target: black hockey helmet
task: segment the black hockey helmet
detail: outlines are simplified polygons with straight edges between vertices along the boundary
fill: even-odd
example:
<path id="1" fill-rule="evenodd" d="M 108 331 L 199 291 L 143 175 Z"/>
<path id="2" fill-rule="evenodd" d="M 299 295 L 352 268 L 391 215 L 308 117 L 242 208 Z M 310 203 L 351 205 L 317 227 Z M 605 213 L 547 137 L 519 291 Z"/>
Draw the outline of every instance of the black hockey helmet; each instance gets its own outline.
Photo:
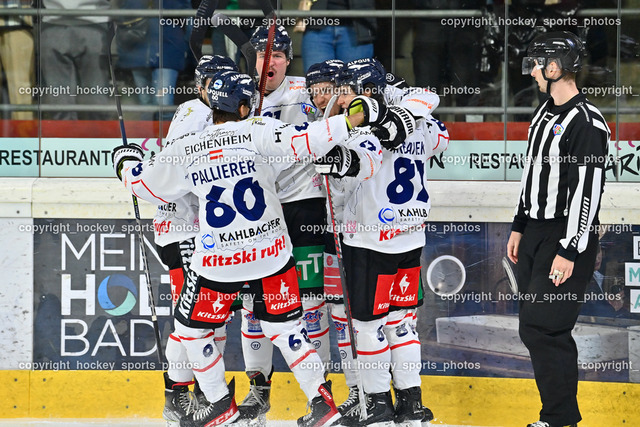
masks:
<path id="1" fill-rule="evenodd" d="M 307 71 L 305 76 L 307 88 L 315 84 L 325 82 L 335 82 L 341 70 L 345 65 L 343 61 L 336 59 L 330 59 L 318 63 L 312 64 Z"/>
<path id="2" fill-rule="evenodd" d="M 206 78 L 210 78 L 219 71 L 239 71 L 237 66 L 231 58 L 220 55 L 205 55 L 201 57 L 195 70 L 195 78 L 194 78 L 196 87 L 205 87 Z"/>
<path id="3" fill-rule="evenodd" d="M 211 80 L 207 88 L 207 95 L 211 109 L 218 109 L 226 112 L 237 113 L 242 101 L 245 101 L 250 110 L 252 109 L 256 91 L 255 82 L 249 75 L 233 71 L 222 71 L 213 75 Z"/>
<path id="4" fill-rule="evenodd" d="M 543 69 L 553 60 L 563 70 L 563 76 L 565 71 L 575 73 L 581 70 L 586 50 L 583 43 L 575 34 L 566 31 L 558 32 L 545 33 L 538 36 L 531 42 L 527 50 L 527 54 L 522 63 L 522 74 L 529 74 L 536 66 Z"/>
<path id="5" fill-rule="evenodd" d="M 277 26 L 275 29 L 272 51 L 277 51 L 284 52 L 289 60 L 293 59 L 292 42 L 290 37 L 284 26 Z M 253 46 L 258 52 L 265 52 L 268 39 L 268 34 L 269 28 L 265 26 L 261 26 L 256 29 L 251 37 L 250 41 Z"/>
<path id="6" fill-rule="evenodd" d="M 383 65 L 377 59 L 371 58 L 362 58 L 347 63 L 340 73 L 336 81 L 336 86 L 342 86 L 347 85 L 351 86 L 356 94 L 361 95 L 366 84 L 371 84 L 375 87 L 375 91 L 380 94 L 384 93 L 384 90 L 387 84 L 386 77 L 386 72 Z"/>

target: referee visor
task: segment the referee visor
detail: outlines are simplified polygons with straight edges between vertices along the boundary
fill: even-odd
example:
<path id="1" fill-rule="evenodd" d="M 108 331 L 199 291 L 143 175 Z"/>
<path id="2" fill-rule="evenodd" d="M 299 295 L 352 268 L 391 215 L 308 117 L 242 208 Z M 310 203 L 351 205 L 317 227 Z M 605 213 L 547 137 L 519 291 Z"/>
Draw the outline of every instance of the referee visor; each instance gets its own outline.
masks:
<path id="1" fill-rule="evenodd" d="M 524 57 L 522 64 L 522 75 L 530 75 L 534 69 L 542 69 L 546 67 L 550 62 L 556 62 L 561 69 L 562 65 L 560 59 L 556 58 L 534 57 Z"/>

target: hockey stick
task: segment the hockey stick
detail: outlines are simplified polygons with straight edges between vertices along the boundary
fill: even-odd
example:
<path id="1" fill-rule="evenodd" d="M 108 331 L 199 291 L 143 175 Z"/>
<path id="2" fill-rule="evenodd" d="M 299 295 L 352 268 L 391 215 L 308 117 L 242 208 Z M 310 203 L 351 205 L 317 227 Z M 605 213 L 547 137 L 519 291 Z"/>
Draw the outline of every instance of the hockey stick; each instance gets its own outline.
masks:
<path id="1" fill-rule="evenodd" d="M 267 43 L 265 50 L 265 55 L 260 77 L 259 88 L 259 101 L 258 106 L 255 111 L 254 116 L 260 116 L 266 89 L 266 79 L 269 67 L 275 32 L 277 19 L 275 11 L 273 9 L 269 0 L 264 0 L 260 3 L 265 16 L 265 18 L 269 24 Z"/>
<path id="2" fill-rule="evenodd" d="M 256 51 L 251 43 L 249 38 L 238 26 L 231 24 L 231 21 L 229 17 L 222 13 L 217 13 L 213 16 L 212 23 L 213 26 L 220 29 L 241 51 L 247 62 L 247 74 L 248 74 L 254 77 L 257 57 Z"/>
<path id="3" fill-rule="evenodd" d="M 204 24 L 206 20 L 212 16 L 218 4 L 218 0 L 202 0 L 196 12 L 195 21 L 197 24 L 192 31 L 189 42 L 190 48 L 197 62 L 202 56 L 202 44 L 209 26 Z"/>
<path id="4" fill-rule="evenodd" d="M 327 197 L 329 204 L 329 214 L 332 227 L 341 284 L 342 286 L 343 296 L 351 349 L 358 379 L 359 397 L 361 412 L 361 420 L 367 418 L 366 400 L 359 368 L 357 364 L 356 334 L 354 333 L 353 320 L 351 314 L 351 306 L 346 283 L 346 276 L 343 264 L 342 250 L 335 215 L 335 210 L 330 188 L 329 176 L 325 174 L 325 184 L 327 192 Z"/>
<path id="5" fill-rule="evenodd" d="M 154 328 L 158 359 L 162 368 L 164 359 L 160 329 L 158 324 L 153 293 L 152 289 L 146 252 L 137 197 L 132 195 L 135 216 L 140 244 L 141 255 L 145 274 L 152 323 Z M 116 34 L 116 24 L 112 21 L 109 26 L 108 39 L 108 64 L 115 95 L 116 106 L 120 128 L 121 137 L 124 145 L 128 145 L 125 128 L 119 92 L 118 91 L 116 79 L 112 59 L 111 46 Z"/>

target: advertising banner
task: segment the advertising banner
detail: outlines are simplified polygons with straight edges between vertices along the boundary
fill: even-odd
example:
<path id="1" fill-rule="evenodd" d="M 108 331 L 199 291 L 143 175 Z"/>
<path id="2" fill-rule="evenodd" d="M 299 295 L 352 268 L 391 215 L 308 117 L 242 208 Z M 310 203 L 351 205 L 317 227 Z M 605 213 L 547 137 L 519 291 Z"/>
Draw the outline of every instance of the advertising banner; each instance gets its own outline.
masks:
<path id="1" fill-rule="evenodd" d="M 136 223 L 131 220 L 34 219 L 34 366 L 44 369 L 93 370 L 163 369 L 158 363 Z M 532 377 L 528 353 L 518 337 L 518 305 L 521 298 L 533 298 L 519 291 L 514 266 L 504 257 L 511 224 L 475 222 L 430 222 L 426 226 L 427 241 L 422 258 L 422 271 L 424 303 L 418 310 L 418 330 L 422 341 L 422 374 L 442 375 Z M 582 311 L 574 334 L 580 353 L 579 365 L 583 378 L 604 381 L 639 381 L 640 353 L 633 349 L 634 327 L 640 327 L 640 270 L 636 252 L 640 233 L 640 225 L 599 226 L 600 247 L 595 269 L 583 300 Z M 143 221 L 143 228 L 157 313 L 164 344 L 173 327 L 168 272 L 159 260 L 153 241 L 151 221 Z M 229 325 L 225 361 L 228 370 L 244 370 L 240 341 L 240 320 L 235 318 Z M 332 329 L 332 364 L 326 368 L 331 372 L 340 372 L 340 356 Z M 277 350 L 274 355 L 275 370 L 288 371 L 287 367 Z M 534 298 L 549 298 L 540 294 Z"/>
<path id="2" fill-rule="evenodd" d="M 155 349 L 156 344 L 150 314 L 149 300 L 136 222 L 131 220 L 34 219 L 34 227 L 40 232 L 34 234 L 34 364 L 47 369 L 108 369 L 160 369 Z M 154 244 L 151 220 L 142 221 L 147 257 L 158 319 L 164 344 L 172 328 L 169 276 L 167 269 L 159 260 Z"/>

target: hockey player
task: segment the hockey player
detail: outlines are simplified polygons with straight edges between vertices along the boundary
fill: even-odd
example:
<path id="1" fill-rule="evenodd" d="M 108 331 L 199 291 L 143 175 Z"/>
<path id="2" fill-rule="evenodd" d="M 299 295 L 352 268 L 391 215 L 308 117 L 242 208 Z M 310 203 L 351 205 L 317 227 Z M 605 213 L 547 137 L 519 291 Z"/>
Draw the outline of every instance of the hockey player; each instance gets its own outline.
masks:
<path id="1" fill-rule="evenodd" d="M 322 261 L 324 245 L 323 234 L 312 232 L 315 226 L 322 226 L 326 223 L 324 207 L 325 202 L 321 181 L 312 164 L 294 164 L 279 175 L 276 182 L 279 197 L 283 207 L 285 221 L 293 244 L 293 254 L 296 261 L 304 313 L 303 317 L 308 334 L 326 367 L 330 359 L 327 309 L 323 295 Z M 306 89 L 304 78 L 287 76 L 286 71 L 292 57 L 292 45 L 290 37 L 284 27 L 280 26 L 276 28 L 266 81 L 266 88 L 262 111 L 262 116 L 275 118 L 296 125 L 315 120 L 317 108 L 312 105 Z M 270 398 L 273 346 L 260 327 L 260 322 L 256 320 L 249 299 L 245 299 L 242 314 L 242 346 L 246 372 L 250 380 L 250 391 L 240 405 L 241 419 L 252 420 L 258 418 L 262 422 L 266 413 L 270 408 Z M 257 52 L 256 70 L 260 73 L 264 62 L 268 31 L 268 27 L 258 27 L 250 39 Z"/>
<path id="2" fill-rule="evenodd" d="M 431 414 L 426 414 L 422 407 L 420 370 L 421 362 L 420 344 L 416 330 L 416 309 L 419 304 L 420 280 L 420 259 L 425 240 L 424 226 L 431 205 L 426 186 L 426 163 L 428 158 L 446 149 L 449 137 L 444 125 L 429 115 L 426 109 L 421 109 L 428 116 L 416 118 L 409 109 L 400 105 L 418 102 L 397 97 L 398 105 L 393 105 L 386 82 L 384 68 L 376 60 L 360 60 L 347 64 L 338 78 L 340 93 L 338 101 L 341 107 L 354 111 L 363 108 L 366 117 L 370 111 L 385 116 L 387 123 L 378 127 L 374 134 L 380 135 L 384 151 L 381 171 L 350 194 L 346 194 L 342 222 L 367 225 L 364 229 L 345 232 L 343 250 L 346 284 L 351 300 L 351 312 L 357 334 L 358 357 L 363 364 L 381 367 L 361 374 L 362 383 L 367 396 L 367 419 L 360 421 L 357 409 L 348 419 L 358 425 L 390 425 L 419 426 L 424 418 L 433 418 Z M 392 406 L 389 384 L 392 376 L 397 406 Z"/>
<path id="3" fill-rule="evenodd" d="M 359 402 L 358 373 L 355 368 L 343 299 L 342 287 L 333 233 L 328 231 L 325 236 L 325 247 L 323 269 L 324 275 L 324 289 L 331 318 L 335 328 L 342 368 L 349 391 L 348 398 L 337 408 L 342 415 L 351 416 Z M 336 80 L 345 64 L 339 60 L 328 60 L 310 66 L 305 76 L 307 88 L 313 103 L 325 118 L 338 114 L 342 109 L 337 102 Z M 367 130 L 358 128 L 351 131 L 364 139 L 363 146 L 368 148 L 370 163 L 363 170 L 370 170 L 369 174 L 361 176 L 359 180 L 341 179 L 330 179 L 334 215 L 341 218 L 346 184 L 350 187 L 364 179 L 369 179 L 379 169 L 382 153 L 379 147 L 379 140 Z M 361 148 L 358 143 L 352 143 L 348 146 L 357 149 Z M 361 159 L 367 159 L 366 153 L 361 153 Z M 318 166 L 315 170 L 322 172 L 322 167 Z"/>
<path id="4" fill-rule="evenodd" d="M 202 131 L 184 135 L 169 143 L 166 149 L 148 161 L 142 162 L 142 149 L 134 145 L 115 147 L 113 154 L 114 168 L 127 189 L 139 197 L 157 204 L 177 199 L 190 192 L 198 195 L 200 228 L 186 281 L 176 307 L 175 333 L 184 345 L 208 404 L 181 421 L 185 426 L 226 425 L 239 417 L 234 396 L 234 380 L 227 386 L 224 380 L 224 361 L 214 342 L 212 328 L 223 326 L 233 300 L 246 283 L 254 299 L 254 314 L 260 320 L 263 331 L 280 350 L 310 402 L 310 413 L 297 420 L 300 426 L 328 426 L 339 418 L 331 393 L 329 381 L 325 381 L 323 372 L 308 367 L 322 363 L 300 323 L 301 306 L 291 242 L 284 223 L 282 209 L 273 184 L 278 173 L 288 166 L 282 159 L 293 158 L 302 160 L 324 155 L 348 136 L 348 128 L 361 124 L 364 114 L 357 113 L 350 117 L 336 116 L 321 122 L 296 126 L 268 118 L 247 118 L 251 110 L 255 87 L 249 75 L 226 71 L 214 75 L 207 91 L 215 124 Z M 356 154 L 342 148 L 340 156 L 332 156 L 337 173 L 345 174 L 358 159 Z M 379 120 L 375 114 L 369 114 L 368 121 Z"/>
<path id="5" fill-rule="evenodd" d="M 155 242 L 162 262 L 169 267 L 172 300 L 174 305 L 181 292 L 185 275 L 195 246 L 194 238 L 199 230 L 198 215 L 198 200 L 194 194 L 190 193 L 174 201 L 159 206 L 153 221 Z M 179 136 L 192 131 L 202 131 L 207 126 L 212 124 L 212 113 L 206 94 L 206 84 L 216 72 L 225 70 L 238 71 L 237 66 L 230 58 L 217 55 L 213 56 L 205 55 L 200 60 L 195 70 L 195 86 L 198 97 L 180 105 L 177 109 L 168 131 L 166 141 L 172 141 Z M 184 368 L 188 361 L 185 348 L 175 335 L 171 334 L 167 342 L 166 353 L 168 368 L 164 375 L 165 385 L 165 407 L 162 414 L 169 427 L 178 425 L 181 418 L 197 407 L 192 399 L 188 386 L 194 383 L 192 370 Z M 224 353 L 226 338 L 226 327 L 215 329 L 215 342 L 220 353 Z M 202 394 L 196 382 L 194 390 L 197 399 L 202 400 Z"/>

